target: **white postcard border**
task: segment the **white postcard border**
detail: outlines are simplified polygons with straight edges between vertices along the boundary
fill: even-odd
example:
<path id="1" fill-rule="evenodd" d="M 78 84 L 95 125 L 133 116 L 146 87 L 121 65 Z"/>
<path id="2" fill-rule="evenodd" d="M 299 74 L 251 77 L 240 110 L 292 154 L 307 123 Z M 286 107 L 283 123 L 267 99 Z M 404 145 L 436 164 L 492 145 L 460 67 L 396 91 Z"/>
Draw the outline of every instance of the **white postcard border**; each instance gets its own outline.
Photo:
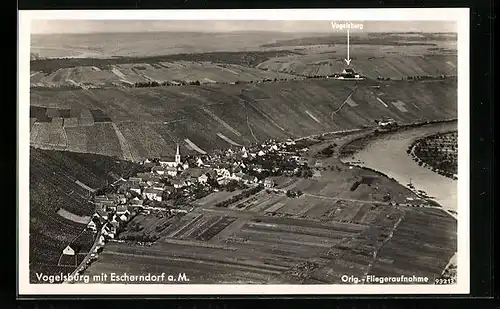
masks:
<path id="1" fill-rule="evenodd" d="M 18 200 L 18 295 L 110 294 L 117 295 L 137 294 L 186 295 L 194 294 L 217 295 L 251 294 L 251 295 L 324 294 L 468 294 L 470 287 L 469 209 L 469 8 L 426 9 L 413 8 L 411 9 L 316 9 L 270 10 L 232 10 L 230 14 L 224 10 L 175 10 L 97 11 L 93 10 L 81 11 L 19 11 L 18 43 Z M 215 284 L 211 285 L 185 284 L 33 284 L 29 282 L 29 114 L 30 97 L 29 93 L 30 29 L 31 21 L 36 19 L 83 20 L 95 19 L 110 20 L 136 19 L 141 20 L 322 20 L 329 21 L 333 20 L 424 21 L 455 21 L 457 25 L 458 40 L 457 44 L 458 64 L 458 157 L 459 161 L 458 174 L 458 216 L 457 285 L 451 285 L 318 285 L 255 285 Z"/>

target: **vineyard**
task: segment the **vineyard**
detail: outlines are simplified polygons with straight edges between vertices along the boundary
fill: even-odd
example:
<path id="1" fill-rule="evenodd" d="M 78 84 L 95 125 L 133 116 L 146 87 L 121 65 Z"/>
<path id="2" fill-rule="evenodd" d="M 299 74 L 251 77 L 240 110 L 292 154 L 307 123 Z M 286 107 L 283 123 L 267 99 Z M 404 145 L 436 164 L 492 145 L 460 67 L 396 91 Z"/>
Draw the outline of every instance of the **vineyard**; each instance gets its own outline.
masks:
<path id="1" fill-rule="evenodd" d="M 30 148 L 30 252 L 30 278 L 31 282 L 37 283 L 35 273 L 55 274 L 72 272 L 73 268 L 71 263 L 58 263 L 63 249 L 68 245 L 73 245 L 83 252 L 89 249 L 93 240 L 91 231 L 84 231 L 86 225 L 78 222 L 78 220 L 70 220 L 68 214 L 78 217 L 86 218 L 94 213 L 94 207 L 89 201 L 92 193 L 79 183 L 84 184 L 94 189 L 99 188 L 114 180 L 108 173 L 110 171 L 123 176 L 139 170 L 139 166 L 132 163 L 104 156 Z"/>
<path id="2" fill-rule="evenodd" d="M 135 160 L 175 153 L 175 144 L 180 143 L 182 153 L 209 152 L 214 149 L 231 147 L 236 144 L 242 145 L 271 138 L 299 137 L 323 132 L 355 129 L 365 126 L 376 126 L 375 119 L 391 118 L 401 124 L 432 120 L 455 118 L 457 114 L 456 95 L 456 80 L 446 80 L 409 82 L 405 81 L 363 82 L 357 86 L 353 83 L 331 80 L 307 80 L 247 85 L 220 85 L 116 89 L 104 89 L 72 91 L 41 91 L 32 89 L 31 100 L 39 106 L 53 106 L 58 103 L 60 110 L 69 109 L 68 101 L 79 100 L 79 105 L 87 105 L 93 124 L 63 127 L 67 137 L 66 150 L 107 155 L 123 159 L 124 155 Z M 36 121 L 31 132 L 31 142 L 37 147 L 50 148 L 50 140 L 46 138 L 54 128 L 48 123 Z M 110 122 L 97 122 L 105 119 L 107 114 L 121 134 L 119 141 L 114 127 Z M 357 103 L 355 107 L 342 102 L 352 93 L 351 99 Z M 42 120 L 41 111 L 32 115 Z M 385 107 L 377 98 L 386 102 Z M 378 90 L 373 86 L 385 86 Z"/>

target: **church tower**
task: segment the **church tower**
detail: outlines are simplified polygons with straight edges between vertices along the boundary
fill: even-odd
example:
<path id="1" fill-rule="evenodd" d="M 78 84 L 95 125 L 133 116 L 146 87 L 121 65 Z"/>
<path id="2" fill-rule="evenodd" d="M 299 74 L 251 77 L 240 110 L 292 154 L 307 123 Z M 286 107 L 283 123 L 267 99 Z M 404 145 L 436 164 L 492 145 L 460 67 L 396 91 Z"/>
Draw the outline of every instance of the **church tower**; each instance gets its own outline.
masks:
<path id="1" fill-rule="evenodd" d="M 179 149 L 179 144 L 177 144 L 177 148 L 175 157 L 175 161 L 178 165 L 179 164 L 181 163 L 181 159 Z"/>

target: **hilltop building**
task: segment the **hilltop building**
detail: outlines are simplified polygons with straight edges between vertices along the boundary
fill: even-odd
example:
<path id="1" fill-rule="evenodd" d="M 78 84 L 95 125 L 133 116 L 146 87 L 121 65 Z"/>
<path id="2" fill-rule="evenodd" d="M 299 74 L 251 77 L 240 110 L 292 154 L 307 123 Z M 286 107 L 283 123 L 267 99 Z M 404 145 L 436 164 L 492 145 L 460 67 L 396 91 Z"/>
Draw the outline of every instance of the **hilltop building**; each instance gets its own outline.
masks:
<path id="1" fill-rule="evenodd" d="M 350 68 L 346 68 L 339 74 L 334 74 L 334 77 L 338 79 L 364 79 L 364 77 L 360 74 L 356 72 L 352 69 Z"/>

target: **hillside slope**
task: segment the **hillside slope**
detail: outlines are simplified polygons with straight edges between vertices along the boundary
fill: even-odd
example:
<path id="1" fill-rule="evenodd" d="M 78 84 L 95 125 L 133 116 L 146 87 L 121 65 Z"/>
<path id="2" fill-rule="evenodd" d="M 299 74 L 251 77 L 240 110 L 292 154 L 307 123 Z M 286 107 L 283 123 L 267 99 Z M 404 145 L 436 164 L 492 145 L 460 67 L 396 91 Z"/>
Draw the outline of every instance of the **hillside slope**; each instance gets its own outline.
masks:
<path id="1" fill-rule="evenodd" d="M 68 245 L 72 245 L 76 242 L 93 242 L 87 236 L 85 240 L 79 239 L 86 225 L 79 222 L 79 218 L 87 218 L 94 213 L 94 207 L 89 201 L 92 194 L 91 189 L 97 189 L 109 182 L 114 181 L 114 177 L 123 175 L 139 167 L 135 164 L 125 161 L 118 161 L 112 158 L 103 156 L 37 149 L 30 148 L 30 203 L 29 207 L 30 227 L 30 282 L 38 283 L 36 273 L 53 274 L 73 272 L 76 260 L 65 264 L 60 260 L 63 249 Z"/>
<path id="2" fill-rule="evenodd" d="M 339 81 L 328 79 L 309 79 L 309 80 L 237 85 L 223 85 L 114 89 L 74 90 L 60 91 L 31 89 L 31 145 L 39 148 L 64 150 L 107 155 L 134 161 L 150 157 L 173 154 L 176 143 L 180 143 L 183 152 L 207 151 L 221 147 L 229 147 L 233 144 L 245 144 L 271 138 L 299 137 L 323 132 L 352 129 L 375 124 L 374 119 L 392 118 L 401 123 L 457 118 L 456 79 L 418 81 Z"/>

